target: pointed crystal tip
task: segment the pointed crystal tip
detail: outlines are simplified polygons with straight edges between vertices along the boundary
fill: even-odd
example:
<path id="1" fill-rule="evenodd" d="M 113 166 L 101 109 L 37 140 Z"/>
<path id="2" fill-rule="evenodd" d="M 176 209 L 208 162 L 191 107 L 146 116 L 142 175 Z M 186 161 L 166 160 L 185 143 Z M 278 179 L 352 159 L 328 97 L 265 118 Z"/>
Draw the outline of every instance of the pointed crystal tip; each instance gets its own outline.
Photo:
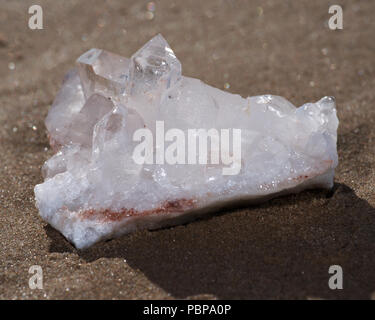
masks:
<path id="1" fill-rule="evenodd" d="M 80 77 L 86 100 L 94 93 L 99 93 L 107 97 L 115 97 L 122 94 L 125 90 L 126 82 L 129 70 L 129 59 L 104 50 L 93 48 L 81 55 L 77 60 Z"/>
<path id="2" fill-rule="evenodd" d="M 155 89 L 168 89 L 181 79 L 181 64 L 167 42 L 162 35 L 158 34 L 148 42 L 132 56 L 130 66 L 130 91 L 132 94 L 143 93 Z"/>

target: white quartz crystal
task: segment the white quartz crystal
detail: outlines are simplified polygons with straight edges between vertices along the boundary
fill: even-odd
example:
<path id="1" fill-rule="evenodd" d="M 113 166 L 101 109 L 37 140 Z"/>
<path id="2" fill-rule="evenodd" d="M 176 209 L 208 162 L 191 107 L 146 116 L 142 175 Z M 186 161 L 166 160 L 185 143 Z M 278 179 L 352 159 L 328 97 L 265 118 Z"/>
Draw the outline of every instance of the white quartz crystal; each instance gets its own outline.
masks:
<path id="1" fill-rule="evenodd" d="M 46 122 L 50 142 L 56 153 L 44 165 L 42 171 L 45 181 L 35 187 L 36 204 L 42 217 L 60 232 L 78 248 L 85 248 L 100 240 L 114 237 L 142 228 L 153 229 L 188 221 L 205 213 L 242 200 L 249 202 L 262 201 L 281 194 L 297 192 L 307 188 L 331 188 L 333 184 L 334 170 L 338 163 L 336 146 L 338 121 L 333 97 L 325 97 L 315 103 L 309 103 L 297 108 L 280 96 L 265 95 L 246 98 L 216 89 L 196 79 L 181 76 L 181 64 L 163 37 L 159 35 L 152 39 L 129 59 L 102 50 L 92 49 L 77 59 L 77 68 L 68 73 L 47 117 Z M 164 134 L 170 129 L 179 129 L 183 132 L 193 129 L 215 129 L 219 132 L 226 129 L 241 130 L 240 157 L 236 163 L 240 169 L 237 174 L 228 175 L 223 173 L 228 164 L 223 162 L 202 164 L 172 163 L 159 158 L 161 147 L 167 148 L 174 142 L 165 139 L 162 145 L 157 143 L 158 126 L 162 122 Z M 153 138 L 151 158 L 151 163 L 138 163 L 134 157 L 134 151 L 143 140 L 134 138 L 140 128 L 148 129 Z M 216 147 L 212 140 L 207 145 L 207 152 L 211 161 Z M 185 144 L 186 160 L 189 153 Z"/>

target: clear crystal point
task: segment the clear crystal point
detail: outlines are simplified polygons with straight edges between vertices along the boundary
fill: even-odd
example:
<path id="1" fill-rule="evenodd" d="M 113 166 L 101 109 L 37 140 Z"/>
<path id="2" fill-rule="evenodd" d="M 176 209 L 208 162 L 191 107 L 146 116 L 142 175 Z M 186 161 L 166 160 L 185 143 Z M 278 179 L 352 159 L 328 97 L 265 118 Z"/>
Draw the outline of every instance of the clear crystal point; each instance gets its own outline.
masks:
<path id="1" fill-rule="evenodd" d="M 144 94 L 151 90 L 163 90 L 168 89 L 175 85 L 181 77 L 181 64 L 165 39 L 159 34 L 148 42 L 131 57 L 129 75 L 130 80 L 128 89 L 130 94 Z"/>
<path id="2" fill-rule="evenodd" d="M 117 99 L 124 95 L 129 69 L 130 60 L 121 56 L 104 50 L 93 48 L 83 54 L 77 59 L 77 63 L 85 97 L 87 99 L 94 93 L 99 93 L 107 97 L 111 97 Z"/>

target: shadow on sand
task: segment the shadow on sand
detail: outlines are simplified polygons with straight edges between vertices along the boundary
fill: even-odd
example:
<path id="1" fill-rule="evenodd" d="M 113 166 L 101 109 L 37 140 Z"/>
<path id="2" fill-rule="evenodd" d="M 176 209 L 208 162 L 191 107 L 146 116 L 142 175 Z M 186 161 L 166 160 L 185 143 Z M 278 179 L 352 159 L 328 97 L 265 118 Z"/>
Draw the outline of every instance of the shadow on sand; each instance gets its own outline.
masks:
<path id="1" fill-rule="evenodd" d="M 262 205 L 228 211 L 186 225 L 155 231 L 141 231 L 110 241 L 98 244 L 84 251 L 77 251 L 80 256 L 88 262 L 104 257 L 125 259 L 132 268 L 140 270 L 150 280 L 177 298 L 185 298 L 192 295 L 211 294 L 218 298 L 232 299 L 345 298 L 361 298 L 368 299 L 375 290 L 375 209 L 366 201 L 357 197 L 351 188 L 342 184 L 336 184 L 334 190 L 328 194 L 323 191 L 309 191 L 272 200 Z M 339 264 L 344 270 L 344 290 L 332 290 L 328 289 L 329 266 Z M 59 233 L 50 227 L 45 228 L 52 241 L 50 249 L 53 252 L 69 252 L 76 251 Z"/>

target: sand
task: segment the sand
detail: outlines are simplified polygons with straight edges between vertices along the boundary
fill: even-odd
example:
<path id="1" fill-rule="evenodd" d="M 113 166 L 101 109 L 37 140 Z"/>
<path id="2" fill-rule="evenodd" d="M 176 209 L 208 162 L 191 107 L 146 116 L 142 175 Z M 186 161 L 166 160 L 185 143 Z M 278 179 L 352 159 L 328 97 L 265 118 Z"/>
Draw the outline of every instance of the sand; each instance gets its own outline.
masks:
<path id="1" fill-rule="evenodd" d="M 38 1 L 44 10 L 44 30 L 28 30 L 28 8 L 35 1 L 10 1 L 0 0 L 0 299 L 148 299 L 201 298 L 253 299 L 375 298 L 375 129 L 375 18 L 375 1 L 340 1 L 344 11 L 344 30 L 334 31 L 327 28 L 329 1 L 217 1 L 156 1 L 153 16 L 147 13 L 147 1 Z M 40 166 L 52 153 L 49 147 L 43 121 L 66 72 L 80 54 L 92 47 L 98 47 L 128 56 L 159 31 L 168 40 L 182 63 L 185 75 L 202 79 L 209 84 L 245 96 L 269 93 L 282 95 L 297 105 L 329 95 L 336 96 L 340 122 L 338 144 L 339 162 L 333 192 L 317 190 L 275 199 L 262 205 L 230 210 L 189 224 L 156 231 L 142 231 L 114 240 L 98 244 L 85 251 L 78 251 L 59 233 L 42 221 L 34 204 L 33 186 L 42 181 Z M 329 290 L 329 265 L 341 265 L 344 273 L 344 290 Z M 28 285 L 31 265 L 41 265 L 44 278 L 44 290 L 31 290 Z"/>

